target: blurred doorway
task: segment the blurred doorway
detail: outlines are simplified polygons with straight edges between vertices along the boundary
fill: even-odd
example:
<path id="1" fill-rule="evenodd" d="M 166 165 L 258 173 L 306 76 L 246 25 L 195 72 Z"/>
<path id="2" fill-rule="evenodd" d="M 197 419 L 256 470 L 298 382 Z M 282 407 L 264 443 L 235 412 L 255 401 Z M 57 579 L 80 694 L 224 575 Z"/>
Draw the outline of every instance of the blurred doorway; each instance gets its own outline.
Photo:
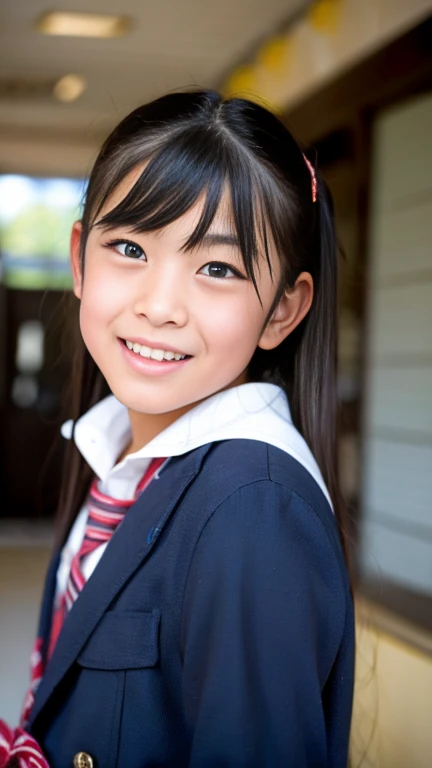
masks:
<path id="1" fill-rule="evenodd" d="M 61 474 L 62 443 L 59 432 L 63 415 L 63 396 L 72 354 L 72 346 L 65 335 L 68 324 L 66 309 L 71 280 L 68 259 L 70 227 L 78 214 L 83 185 L 79 181 L 63 179 L 41 179 L 9 175 L 0 177 L 0 247 L 2 270 L 2 284 L 0 288 L 0 361 L 2 374 L 0 384 L 0 479 L 2 490 L 1 517 L 20 518 L 51 517 L 55 511 Z"/>

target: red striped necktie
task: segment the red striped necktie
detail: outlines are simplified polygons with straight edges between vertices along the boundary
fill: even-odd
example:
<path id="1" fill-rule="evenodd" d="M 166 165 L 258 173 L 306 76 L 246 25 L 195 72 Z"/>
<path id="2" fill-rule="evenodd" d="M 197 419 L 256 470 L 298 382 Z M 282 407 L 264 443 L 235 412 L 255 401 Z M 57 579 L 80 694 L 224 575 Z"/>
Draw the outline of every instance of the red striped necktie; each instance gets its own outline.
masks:
<path id="1" fill-rule="evenodd" d="M 73 558 L 66 588 L 59 605 L 54 611 L 48 652 L 48 658 L 50 658 L 58 638 L 65 617 L 84 587 L 86 580 L 82 570 L 82 560 L 101 545 L 108 543 L 115 531 L 122 521 L 127 511 L 135 502 L 138 497 L 146 488 L 161 465 L 165 462 L 167 458 L 155 458 L 150 463 L 143 477 L 136 487 L 134 498 L 127 500 L 119 500 L 102 493 L 98 487 L 98 479 L 94 478 L 85 504 L 88 510 L 88 516 L 83 540 L 79 550 Z"/>

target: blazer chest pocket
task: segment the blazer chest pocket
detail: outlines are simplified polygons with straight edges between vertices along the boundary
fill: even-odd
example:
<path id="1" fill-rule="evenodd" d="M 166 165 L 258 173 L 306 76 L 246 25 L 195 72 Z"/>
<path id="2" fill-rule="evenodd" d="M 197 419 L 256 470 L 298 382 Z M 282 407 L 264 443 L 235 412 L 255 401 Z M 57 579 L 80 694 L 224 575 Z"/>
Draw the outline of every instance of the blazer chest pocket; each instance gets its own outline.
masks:
<path id="1" fill-rule="evenodd" d="M 104 615 L 77 659 L 79 665 L 85 668 L 103 670 L 118 670 L 137 669 L 145 667 L 153 667 L 159 662 L 159 634 L 160 612 L 157 608 L 150 612 L 132 611 L 108 611 Z"/>

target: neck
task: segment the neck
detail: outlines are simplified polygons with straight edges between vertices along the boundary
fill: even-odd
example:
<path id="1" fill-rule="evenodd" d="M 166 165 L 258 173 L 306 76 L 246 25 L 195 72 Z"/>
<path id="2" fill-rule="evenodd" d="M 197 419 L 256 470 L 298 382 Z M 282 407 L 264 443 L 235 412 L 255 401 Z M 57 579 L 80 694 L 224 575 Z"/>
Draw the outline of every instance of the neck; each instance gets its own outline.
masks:
<path id="1" fill-rule="evenodd" d="M 132 436 L 129 444 L 118 461 L 122 460 L 126 456 L 139 450 L 149 443 L 158 435 L 184 414 L 197 405 L 197 403 L 193 403 L 170 412 L 159 414 L 150 414 L 134 411 L 129 408 L 129 416 L 131 427 Z"/>
<path id="2" fill-rule="evenodd" d="M 129 416 L 132 436 L 129 443 L 117 461 L 119 462 L 128 455 L 134 453 L 142 448 L 183 415 L 194 408 L 201 402 L 208 398 L 203 398 L 202 400 L 193 402 L 175 410 L 160 414 L 150 414 L 139 412 L 129 409 Z M 242 384 L 247 382 L 247 376 L 245 371 L 238 378 L 229 385 L 218 391 L 222 391 Z"/>

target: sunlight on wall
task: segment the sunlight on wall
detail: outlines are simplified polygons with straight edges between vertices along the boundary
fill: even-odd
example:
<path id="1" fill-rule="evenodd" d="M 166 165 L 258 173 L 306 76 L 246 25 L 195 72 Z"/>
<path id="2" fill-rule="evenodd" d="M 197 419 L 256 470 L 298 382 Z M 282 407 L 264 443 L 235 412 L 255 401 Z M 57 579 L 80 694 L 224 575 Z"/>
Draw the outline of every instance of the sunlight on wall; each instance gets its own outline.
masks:
<path id="1" fill-rule="evenodd" d="M 357 615 L 357 653 L 355 697 L 351 737 L 351 759 L 350 768 L 429 768 L 432 763 L 432 731 L 430 723 L 432 680 L 432 657 L 376 628 L 371 623 L 372 615 L 366 604 Z"/>
<path id="2" fill-rule="evenodd" d="M 416 25 L 429 14 L 432 6 L 431 0 L 343 0 L 315 0 L 308 5 L 307 11 L 288 27 L 286 31 L 264 41 L 263 46 L 252 60 L 244 61 L 230 73 L 223 87 L 225 96 L 242 95 L 265 104 L 276 112 L 285 111 L 340 73 Z"/>

